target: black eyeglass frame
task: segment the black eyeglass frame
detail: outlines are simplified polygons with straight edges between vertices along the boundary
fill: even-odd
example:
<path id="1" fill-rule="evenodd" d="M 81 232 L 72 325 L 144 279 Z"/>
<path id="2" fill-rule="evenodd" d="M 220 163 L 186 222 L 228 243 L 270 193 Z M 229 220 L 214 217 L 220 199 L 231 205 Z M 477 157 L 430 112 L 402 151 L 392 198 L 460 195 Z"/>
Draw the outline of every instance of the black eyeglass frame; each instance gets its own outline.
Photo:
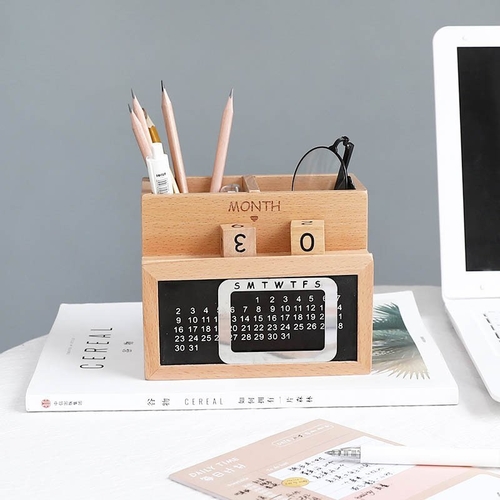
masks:
<path id="1" fill-rule="evenodd" d="M 316 150 L 323 149 L 331 151 L 338 159 L 340 163 L 340 166 L 335 185 L 333 189 L 336 190 L 341 190 L 356 189 L 350 177 L 347 173 L 347 170 L 353 153 L 354 145 L 347 136 L 341 136 L 330 146 L 316 146 L 305 153 L 299 161 L 294 171 L 292 178 L 292 185 L 291 189 L 293 192 L 296 177 L 302 162 L 309 154 Z M 344 147 L 344 152 L 342 157 L 338 151 L 338 148 L 341 143 Z"/>

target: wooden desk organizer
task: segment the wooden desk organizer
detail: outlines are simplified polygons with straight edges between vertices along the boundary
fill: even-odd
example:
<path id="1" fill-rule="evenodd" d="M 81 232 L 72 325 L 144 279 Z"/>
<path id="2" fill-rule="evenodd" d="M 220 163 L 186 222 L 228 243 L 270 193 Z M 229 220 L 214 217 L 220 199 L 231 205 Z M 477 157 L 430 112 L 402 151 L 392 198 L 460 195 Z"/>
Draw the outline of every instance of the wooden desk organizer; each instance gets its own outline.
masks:
<path id="1" fill-rule="evenodd" d="M 148 180 L 142 180 L 142 259 L 145 356 L 145 377 L 154 380 L 175 379 L 304 376 L 369 373 L 371 367 L 373 280 L 373 257 L 367 250 L 367 189 L 352 175 L 356 190 L 332 190 L 325 187 L 330 178 L 319 176 L 314 191 L 290 191 L 292 176 L 255 176 L 259 191 L 249 185 L 249 192 L 225 193 L 209 193 L 210 177 L 188 177 L 189 194 L 152 195 Z M 255 236 L 255 255 L 222 257 L 221 251 L 228 236 L 220 227 L 250 232 L 233 240 L 250 244 Z M 246 179 L 226 176 L 223 184 L 244 183 Z M 292 239 L 300 241 L 301 249 L 292 251 Z M 292 229 L 292 221 L 299 221 L 306 229 Z"/>

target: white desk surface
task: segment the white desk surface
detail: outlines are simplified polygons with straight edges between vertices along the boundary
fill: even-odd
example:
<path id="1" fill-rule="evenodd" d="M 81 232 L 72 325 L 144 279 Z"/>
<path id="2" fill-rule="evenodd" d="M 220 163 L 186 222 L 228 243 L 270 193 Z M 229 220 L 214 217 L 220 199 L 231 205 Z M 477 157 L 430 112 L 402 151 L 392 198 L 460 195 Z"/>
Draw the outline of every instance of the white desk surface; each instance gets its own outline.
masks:
<path id="1" fill-rule="evenodd" d="M 137 499 L 204 499 L 211 498 L 167 479 L 172 472 L 316 418 L 322 418 L 360 429 L 403 444 L 460 447 L 500 447 L 500 405 L 489 397 L 479 377 L 446 316 L 438 287 L 376 287 L 376 293 L 413 289 L 424 322 L 439 346 L 459 386 L 460 402 L 457 406 L 240 410 L 47 413 L 26 413 L 24 407 L 24 396 L 44 342 L 43 336 L 0 354 L 0 496 L 4 499 Z"/>

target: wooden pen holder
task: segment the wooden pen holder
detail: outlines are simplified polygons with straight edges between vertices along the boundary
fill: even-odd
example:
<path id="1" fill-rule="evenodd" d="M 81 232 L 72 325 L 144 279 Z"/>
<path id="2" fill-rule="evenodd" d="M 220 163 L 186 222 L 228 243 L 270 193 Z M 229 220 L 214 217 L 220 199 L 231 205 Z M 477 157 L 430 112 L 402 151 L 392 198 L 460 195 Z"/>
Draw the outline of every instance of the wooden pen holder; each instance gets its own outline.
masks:
<path id="1" fill-rule="evenodd" d="M 142 180 L 142 259 L 145 356 L 145 377 L 153 380 L 176 379 L 304 376 L 369 373 L 371 365 L 373 284 L 373 257 L 367 250 L 368 201 L 366 188 L 352 175 L 356 190 L 327 190 L 331 177 L 317 176 L 314 191 L 291 191 L 291 176 L 278 176 L 224 177 L 224 185 L 235 183 L 245 186 L 246 192 L 209 193 L 210 177 L 188 177 L 189 194 L 152 195 L 148 180 Z"/>

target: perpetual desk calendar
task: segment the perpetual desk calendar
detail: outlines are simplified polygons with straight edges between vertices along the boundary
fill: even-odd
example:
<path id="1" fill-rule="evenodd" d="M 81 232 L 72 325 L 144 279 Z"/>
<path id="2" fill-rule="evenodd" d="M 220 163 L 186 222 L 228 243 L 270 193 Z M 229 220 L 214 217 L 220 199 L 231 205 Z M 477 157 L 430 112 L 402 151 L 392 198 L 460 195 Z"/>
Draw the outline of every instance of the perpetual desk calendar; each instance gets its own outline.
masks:
<path id="1" fill-rule="evenodd" d="M 245 191 L 209 193 L 210 177 L 188 177 L 189 194 L 151 195 L 148 179 L 142 182 L 142 247 L 143 311 L 145 350 L 145 377 L 154 380 L 175 379 L 304 376 L 369 373 L 371 366 L 373 284 L 373 257 L 367 250 L 367 189 L 352 175 L 356 190 L 332 190 L 325 187 L 331 183 L 331 176 L 317 176 L 315 190 L 290 192 L 291 176 L 224 177 L 224 184 L 237 183 L 245 187 Z"/>

